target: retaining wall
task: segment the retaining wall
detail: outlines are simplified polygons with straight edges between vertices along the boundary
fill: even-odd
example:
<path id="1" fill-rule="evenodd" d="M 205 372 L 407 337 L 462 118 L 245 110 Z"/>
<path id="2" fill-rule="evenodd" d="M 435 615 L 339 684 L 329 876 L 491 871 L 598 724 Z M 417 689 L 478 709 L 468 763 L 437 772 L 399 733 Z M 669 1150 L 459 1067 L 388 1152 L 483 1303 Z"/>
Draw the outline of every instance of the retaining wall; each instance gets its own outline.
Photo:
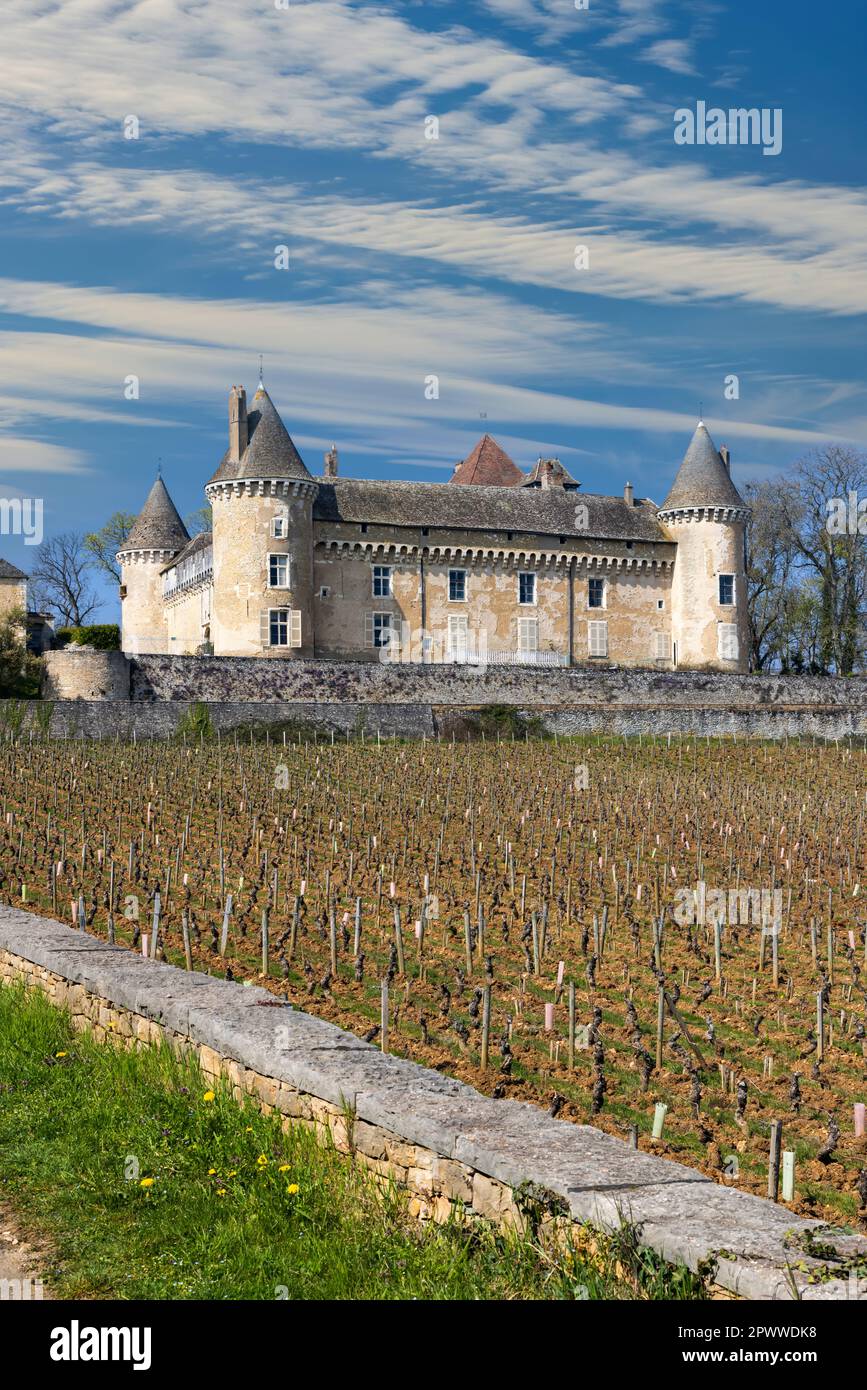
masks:
<path id="1" fill-rule="evenodd" d="M 223 657 L 136 656 L 68 649 L 46 655 L 45 698 L 55 701 L 51 731 L 62 735 L 164 737 L 172 734 L 186 711 L 196 702 L 207 703 L 214 726 L 227 730 L 248 724 L 298 723 L 329 729 L 414 737 L 459 734 L 471 726 L 479 709 L 502 704 L 539 718 L 547 731 L 560 733 L 677 734 L 777 738 L 803 735 L 830 739 L 867 736 L 867 679 L 731 675 L 717 672 L 507 667 L 432 666 Z"/>
<path id="2" fill-rule="evenodd" d="M 551 1119 L 533 1105 L 487 1098 L 463 1083 L 380 1051 L 351 1034 L 278 1001 L 268 992 L 147 960 L 63 925 L 5 906 L 0 908 L 0 980 L 23 980 L 71 1012 L 75 1027 L 91 1029 L 96 1039 L 130 1047 L 168 1040 L 177 1050 L 197 1052 L 205 1077 L 226 1079 L 238 1100 L 251 1096 L 264 1110 L 282 1115 L 284 1126 L 303 1124 L 331 1137 L 339 1150 L 408 1188 L 413 1215 L 444 1221 L 456 1205 L 468 1215 L 507 1224 L 522 1221 L 521 1188 L 529 1182 L 546 1194 L 550 1223 L 581 1223 L 613 1231 L 625 1220 L 637 1224 L 643 1244 L 697 1272 L 711 1267 L 719 1287 L 752 1299 L 791 1299 L 794 1283 L 801 1299 L 867 1299 L 867 1279 L 833 1277 L 835 1267 L 806 1255 L 797 1242 L 821 1223 L 803 1220 L 783 1207 L 713 1182 L 689 1168 L 631 1147 L 593 1128 Z M 842 1258 L 867 1258 L 867 1239 L 824 1232 Z"/>

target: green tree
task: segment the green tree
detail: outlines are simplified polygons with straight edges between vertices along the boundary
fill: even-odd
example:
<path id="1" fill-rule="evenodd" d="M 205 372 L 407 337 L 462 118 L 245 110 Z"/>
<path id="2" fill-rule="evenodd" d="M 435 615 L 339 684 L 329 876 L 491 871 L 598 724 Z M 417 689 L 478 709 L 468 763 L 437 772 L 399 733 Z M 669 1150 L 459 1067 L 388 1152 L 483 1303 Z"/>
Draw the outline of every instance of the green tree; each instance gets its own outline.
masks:
<path id="1" fill-rule="evenodd" d="M 33 698 L 38 696 L 41 667 L 40 660 L 26 649 L 26 615 L 23 609 L 12 609 L 0 615 L 0 698 Z"/>
<path id="2" fill-rule="evenodd" d="M 213 526 L 212 508 L 209 504 L 205 504 L 188 515 L 185 519 L 185 525 L 191 537 L 207 531 L 211 531 Z"/>
<path id="3" fill-rule="evenodd" d="M 86 534 L 84 541 L 84 546 L 100 569 L 117 583 L 121 581 L 120 569 L 115 558 L 117 552 L 128 537 L 136 518 L 135 514 L 118 511 L 113 514 L 105 525 L 98 531 Z"/>

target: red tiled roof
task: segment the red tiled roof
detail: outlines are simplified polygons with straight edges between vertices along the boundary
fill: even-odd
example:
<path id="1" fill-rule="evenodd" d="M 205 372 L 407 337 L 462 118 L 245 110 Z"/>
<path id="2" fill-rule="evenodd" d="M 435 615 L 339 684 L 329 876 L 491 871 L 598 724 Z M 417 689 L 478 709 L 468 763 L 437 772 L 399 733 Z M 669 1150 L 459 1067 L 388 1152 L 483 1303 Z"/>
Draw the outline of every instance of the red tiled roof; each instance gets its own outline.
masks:
<path id="1" fill-rule="evenodd" d="M 524 475 L 514 462 L 487 432 L 478 442 L 466 459 L 458 463 L 449 483 L 492 486 L 514 486 L 524 482 Z"/>

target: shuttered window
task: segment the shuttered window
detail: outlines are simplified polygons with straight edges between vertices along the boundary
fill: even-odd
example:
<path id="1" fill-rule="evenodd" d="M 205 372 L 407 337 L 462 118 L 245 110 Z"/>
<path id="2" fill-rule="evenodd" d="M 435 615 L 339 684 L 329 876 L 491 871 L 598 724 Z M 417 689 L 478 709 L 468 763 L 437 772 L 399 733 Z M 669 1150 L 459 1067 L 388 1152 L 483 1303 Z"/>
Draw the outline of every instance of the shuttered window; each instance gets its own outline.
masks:
<path id="1" fill-rule="evenodd" d="M 538 650 L 538 623 L 537 618 L 523 617 L 518 619 L 517 629 L 518 633 L 518 652 L 534 652 Z"/>
<path id="2" fill-rule="evenodd" d="M 449 615 L 448 622 L 448 652 L 451 659 L 466 657 L 468 641 L 468 626 L 466 614 Z"/>
<path id="3" fill-rule="evenodd" d="M 669 637 L 667 633 L 663 632 L 656 632 L 654 635 L 654 657 L 657 659 L 667 659 L 669 656 Z"/>
<path id="4" fill-rule="evenodd" d="M 391 642 L 392 614 L 388 612 L 374 612 L 365 613 L 365 647 L 380 649 L 389 646 Z"/>
<path id="5" fill-rule="evenodd" d="M 590 621 L 588 625 L 588 649 L 590 657 L 606 657 L 608 653 L 608 626 L 607 621 Z"/>
<path id="6" fill-rule="evenodd" d="M 735 660 L 739 659 L 739 642 L 737 624 L 720 623 L 718 627 L 718 655 L 720 659 Z"/>
<path id="7" fill-rule="evenodd" d="M 300 648 L 302 644 L 302 616 L 300 610 L 282 609 L 263 610 L 260 615 L 260 639 L 264 647 L 283 647 Z"/>

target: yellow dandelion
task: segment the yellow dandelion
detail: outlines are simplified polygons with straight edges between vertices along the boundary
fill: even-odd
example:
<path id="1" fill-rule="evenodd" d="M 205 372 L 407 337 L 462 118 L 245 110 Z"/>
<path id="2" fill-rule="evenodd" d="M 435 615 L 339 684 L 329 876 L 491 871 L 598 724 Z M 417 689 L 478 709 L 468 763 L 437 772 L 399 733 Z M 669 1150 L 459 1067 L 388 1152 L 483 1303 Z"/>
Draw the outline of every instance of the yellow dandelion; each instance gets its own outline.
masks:
<path id="1" fill-rule="evenodd" d="M 217 1195 L 221 1196 L 226 1195 L 226 1190 L 225 1188 L 221 1188 L 217 1190 Z"/>
<path id="2" fill-rule="evenodd" d="M 289 1170 L 290 1165 L 284 1164 L 279 1167 L 278 1172 L 283 1173 Z"/>
<path id="3" fill-rule="evenodd" d="M 287 1184 L 287 1193 L 290 1195 L 294 1195 L 298 1193 L 299 1189 L 299 1185 L 297 1183 Z"/>
<path id="4" fill-rule="evenodd" d="M 139 1183 L 140 1187 L 147 1189 L 153 1186 L 154 1180 L 153 1178 L 142 1178 Z"/>
<path id="5" fill-rule="evenodd" d="M 254 1132 L 253 1131 L 253 1127 L 251 1126 L 247 1126 L 245 1132 L 250 1133 Z"/>
<path id="6" fill-rule="evenodd" d="M 209 1103 L 215 1101 L 215 1093 L 212 1091 L 206 1091 L 203 1096 L 203 1102 Z"/>
<path id="7" fill-rule="evenodd" d="M 236 1175 L 237 1171 L 238 1170 L 232 1170 L 228 1173 L 228 1177 L 230 1178 Z"/>
<path id="8" fill-rule="evenodd" d="M 216 1171 L 216 1169 L 212 1167 L 208 1171 L 208 1175 L 215 1175 Z"/>
<path id="9" fill-rule="evenodd" d="M 268 1157 L 261 1153 L 257 1159 L 257 1167 L 263 1168 L 268 1165 Z"/>
<path id="10" fill-rule="evenodd" d="M 60 1051 L 55 1054 L 56 1059 L 68 1057 L 68 1053 L 65 1051 Z"/>

